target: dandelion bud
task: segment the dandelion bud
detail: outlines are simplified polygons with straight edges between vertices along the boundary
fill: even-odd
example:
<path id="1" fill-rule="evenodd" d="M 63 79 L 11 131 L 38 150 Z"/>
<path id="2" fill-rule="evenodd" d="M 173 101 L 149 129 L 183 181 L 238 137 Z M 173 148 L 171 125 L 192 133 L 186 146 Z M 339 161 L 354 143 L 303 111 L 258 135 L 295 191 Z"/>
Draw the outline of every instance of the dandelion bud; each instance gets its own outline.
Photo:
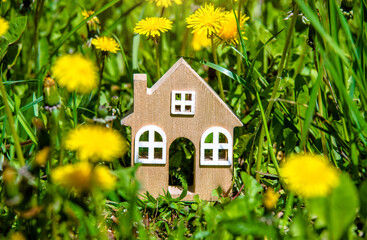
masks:
<path id="1" fill-rule="evenodd" d="M 107 110 L 106 106 L 103 105 L 98 107 L 98 111 L 97 114 L 98 112 L 98 117 L 103 118 L 105 118 L 108 114 L 108 108 Z"/>
<path id="2" fill-rule="evenodd" d="M 119 97 L 117 96 L 113 96 L 111 99 L 111 105 L 114 109 L 115 108 L 118 106 L 119 101 Z"/>
<path id="3" fill-rule="evenodd" d="M 43 89 L 45 105 L 49 107 L 48 108 L 56 106 L 60 104 L 60 95 L 59 95 L 57 86 L 54 80 L 50 77 L 46 77 L 44 80 L 44 85 L 43 83 L 44 91 Z"/>

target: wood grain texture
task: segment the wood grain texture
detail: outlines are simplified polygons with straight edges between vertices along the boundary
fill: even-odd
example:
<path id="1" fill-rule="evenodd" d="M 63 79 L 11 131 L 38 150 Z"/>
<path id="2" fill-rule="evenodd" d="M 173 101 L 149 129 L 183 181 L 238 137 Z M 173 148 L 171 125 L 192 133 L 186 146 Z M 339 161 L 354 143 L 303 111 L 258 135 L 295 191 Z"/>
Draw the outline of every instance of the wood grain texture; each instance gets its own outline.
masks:
<path id="1" fill-rule="evenodd" d="M 201 136 L 209 127 L 222 127 L 231 133 L 233 140 L 233 129 L 237 126 L 243 126 L 242 122 L 236 117 L 229 107 L 225 104 L 211 87 L 181 58 L 171 68 L 152 88 L 147 89 L 146 74 L 134 74 L 134 112 L 121 120 L 122 125 L 130 126 L 132 135 L 132 165 L 134 165 L 134 158 L 135 136 L 138 130 L 143 127 L 149 125 L 155 125 L 161 128 L 165 132 L 167 139 L 166 154 L 168 162 L 164 165 L 144 165 L 140 166 L 137 172 L 137 177 L 141 183 L 143 192 L 147 191 L 155 197 L 168 190 L 169 172 L 169 149 L 173 141 L 181 137 L 189 139 L 195 145 L 194 174 L 194 184 L 190 189 L 193 191 L 183 200 L 191 200 L 195 194 L 199 194 L 200 198 L 206 200 L 214 200 L 211 195 L 212 191 L 219 186 L 225 191 L 230 189 L 232 181 L 232 166 L 200 166 L 200 142 Z M 171 93 L 173 90 L 182 91 L 195 91 L 195 115 L 175 115 L 171 114 Z M 177 189 L 171 193 L 177 198 Z"/>

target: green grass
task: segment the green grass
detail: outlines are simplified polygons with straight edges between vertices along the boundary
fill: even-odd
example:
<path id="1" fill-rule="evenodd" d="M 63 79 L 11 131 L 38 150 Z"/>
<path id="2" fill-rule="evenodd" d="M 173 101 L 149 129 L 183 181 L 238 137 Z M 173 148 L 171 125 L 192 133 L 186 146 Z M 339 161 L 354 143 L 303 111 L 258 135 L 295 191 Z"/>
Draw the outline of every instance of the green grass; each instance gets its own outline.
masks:
<path id="1" fill-rule="evenodd" d="M 245 26 L 246 41 L 241 36 L 238 46 L 217 46 L 216 62 L 210 47 L 195 52 L 191 45 L 192 35 L 184 20 L 205 0 L 187 0 L 181 5 L 174 4 L 163 10 L 148 1 L 75 1 L 71 0 L 53 1 L 6 1 L 0 3 L 0 16 L 10 22 L 9 32 L 0 37 L 1 80 L 0 123 L 0 239 L 8 239 L 18 231 L 28 239 L 75 238 L 107 239 L 107 232 L 118 239 L 194 238 L 199 239 L 293 239 L 362 239 L 367 237 L 367 87 L 366 80 L 366 1 L 355 0 L 350 13 L 336 0 L 231 1 L 216 0 L 212 3 L 237 14 L 239 4 L 243 12 L 250 17 Z M 131 130 L 120 125 L 120 121 L 133 107 L 133 73 L 148 73 L 148 88 L 158 80 L 156 76 L 165 72 L 182 56 L 209 84 L 219 95 L 218 72 L 223 83 L 225 101 L 245 125 L 235 129 L 233 185 L 232 193 L 227 195 L 220 189 L 213 190 L 213 195 L 219 197 L 217 202 L 207 202 L 196 197 L 194 202 L 181 202 L 168 194 L 155 198 L 148 194 L 143 198 L 139 197 L 139 183 L 135 177 L 136 167 L 130 167 L 130 148 L 125 155 L 111 163 L 105 163 L 117 178 L 116 190 L 108 192 L 98 191 L 80 196 L 73 194 L 53 183 L 50 176 L 55 167 L 78 161 L 75 153 L 65 149 L 63 142 L 67 133 L 77 125 L 93 122 L 100 103 L 107 106 L 107 116 L 117 116 L 109 124 L 123 135 L 130 147 L 131 141 Z M 113 37 L 121 48 L 116 54 L 110 54 L 105 62 L 100 89 L 85 95 L 70 93 L 60 87 L 61 107 L 51 113 L 46 110 L 43 83 L 57 57 L 67 53 L 78 52 L 98 63 L 100 55 L 87 43 L 94 34 Z M 340 171 L 340 184 L 325 198 L 308 199 L 289 191 L 279 169 L 287 156 L 304 152 L 322 154 Z M 173 29 L 161 35 L 158 49 L 160 65 L 157 71 L 155 44 L 144 36 L 134 34 L 134 26 L 140 19 L 160 15 L 173 20 Z M 169 150 L 176 155 L 170 175 L 185 187 L 191 175 L 187 170 L 179 171 L 179 162 L 191 158 L 194 150 L 183 141 L 178 141 Z M 263 201 L 267 188 L 273 188 L 280 196 L 274 209 L 265 209 Z M 35 166 L 35 155 L 46 146 L 51 146 L 51 153 L 45 167 Z M 100 30 L 94 33 L 87 29 L 87 23 L 94 15 L 100 19 Z M 85 8 L 96 12 L 85 20 L 81 13 Z M 12 170 L 16 177 L 14 181 L 8 180 Z M 118 101 L 112 102 L 114 96 L 118 96 Z"/>

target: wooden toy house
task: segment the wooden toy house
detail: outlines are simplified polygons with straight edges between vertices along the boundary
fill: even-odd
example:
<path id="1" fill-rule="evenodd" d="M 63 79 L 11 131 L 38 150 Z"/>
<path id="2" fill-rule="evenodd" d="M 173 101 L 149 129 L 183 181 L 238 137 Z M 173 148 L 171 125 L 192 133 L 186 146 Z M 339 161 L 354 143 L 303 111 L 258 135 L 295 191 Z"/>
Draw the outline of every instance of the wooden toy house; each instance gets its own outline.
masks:
<path id="1" fill-rule="evenodd" d="M 178 197 L 182 190 L 176 186 L 169 186 L 169 149 L 174 140 L 181 137 L 189 139 L 193 144 L 195 148 L 193 172 L 194 170 L 194 177 L 193 185 L 189 187 L 188 195 L 182 200 L 192 200 L 194 195 L 199 194 L 200 198 L 206 200 L 213 200 L 212 191 L 219 186 L 225 191 L 229 190 L 232 182 L 233 134 L 234 127 L 243 125 L 242 123 L 216 93 L 188 64 L 182 57 L 151 88 L 147 88 L 147 79 L 146 74 L 134 74 L 134 111 L 121 120 L 122 125 L 131 126 L 131 147 L 132 165 L 142 163 L 137 172 L 137 177 L 142 184 L 143 192 L 147 191 L 155 197 L 169 190 L 173 197 Z"/>

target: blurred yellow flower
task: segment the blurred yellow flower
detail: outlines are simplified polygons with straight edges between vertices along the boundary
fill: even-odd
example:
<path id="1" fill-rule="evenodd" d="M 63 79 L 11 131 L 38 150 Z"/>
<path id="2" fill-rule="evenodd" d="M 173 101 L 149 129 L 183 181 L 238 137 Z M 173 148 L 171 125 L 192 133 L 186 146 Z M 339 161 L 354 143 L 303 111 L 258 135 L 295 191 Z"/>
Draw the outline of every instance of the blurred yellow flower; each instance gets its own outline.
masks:
<path id="1" fill-rule="evenodd" d="M 237 27 L 236 17 L 233 12 L 226 12 L 224 17 L 222 21 L 221 22 L 221 27 L 217 35 L 218 38 L 216 38 L 219 43 L 230 44 L 231 44 L 235 45 L 239 43 L 238 39 L 240 38 Z M 247 39 L 244 35 L 244 26 L 245 22 L 250 18 L 246 16 L 247 15 L 241 14 L 241 20 L 239 23 L 240 28 L 243 39 Z"/>
<path id="2" fill-rule="evenodd" d="M 271 188 L 268 188 L 264 196 L 263 201 L 264 205 L 266 209 L 270 210 L 275 208 L 279 198 L 279 193 L 273 192 L 275 191 Z"/>
<path id="3" fill-rule="evenodd" d="M 104 37 L 99 37 L 92 39 L 91 43 L 97 48 L 95 49 L 100 49 L 101 51 L 108 52 L 116 53 L 119 49 L 119 46 L 115 39 L 103 36 Z"/>
<path id="4" fill-rule="evenodd" d="M 53 75 L 59 84 L 66 89 L 71 92 L 75 91 L 79 93 L 88 93 L 97 87 L 98 85 L 97 69 L 94 63 L 80 54 L 76 53 L 71 55 L 70 54 L 59 57 L 53 65 L 52 70 Z"/>
<path id="5" fill-rule="evenodd" d="M 4 34 L 8 31 L 9 27 L 9 22 L 4 19 L 5 18 L 0 17 L 0 37 L 4 35 L 6 35 Z"/>
<path id="6" fill-rule="evenodd" d="M 94 179 L 93 177 L 94 183 L 95 185 L 102 189 L 108 190 L 112 190 L 115 188 L 116 182 L 116 178 L 111 174 L 109 169 L 107 167 L 103 166 L 96 166 L 94 170 Z"/>
<path id="7" fill-rule="evenodd" d="M 79 163 L 62 166 L 55 168 L 51 173 L 52 179 L 54 183 L 69 189 L 76 191 L 77 193 L 88 192 L 93 188 L 98 188 L 102 190 L 110 190 L 114 189 L 115 185 L 116 178 L 112 175 L 107 167 L 103 166 L 98 166 L 94 167 L 91 163 L 87 162 L 79 162 Z"/>
<path id="8" fill-rule="evenodd" d="M 289 189 L 306 198 L 318 197 L 325 196 L 330 192 L 332 188 L 336 187 L 339 183 L 339 174 L 336 168 L 331 165 L 329 161 L 322 156 L 319 155 L 303 154 L 291 156 L 281 167 L 281 175 L 284 179 Z"/>
<path id="9" fill-rule="evenodd" d="M 14 232 L 16 233 L 11 234 L 10 240 L 26 240 L 26 239 L 23 234 L 19 232 Z"/>
<path id="10" fill-rule="evenodd" d="M 94 29 L 96 29 L 97 25 L 101 24 L 100 23 L 100 22 L 97 16 L 92 17 L 89 21 L 88 19 L 87 23 L 88 25 Z M 82 14 L 84 17 L 84 19 L 86 19 L 90 16 L 95 13 L 95 11 L 89 10 L 90 11 L 84 10 L 83 9 Z"/>
<path id="11" fill-rule="evenodd" d="M 65 141 L 65 147 L 70 150 L 76 150 L 80 159 L 84 161 L 89 160 L 94 161 L 111 161 L 121 156 L 126 152 L 127 148 L 126 142 L 121 135 L 112 129 L 97 125 L 85 125 L 72 130 L 71 130 L 67 137 Z"/>
<path id="12" fill-rule="evenodd" d="M 211 39 L 206 36 L 208 35 L 204 32 L 197 32 L 193 33 L 192 43 L 191 44 L 193 48 L 196 51 L 198 51 L 202 48 L 209 47 L 211 44 Z"/>
<path id="13" fill-rule="evenodd" d="M 2 176 L 2 180 L 6 183 L 12 183 L 16 180 L 17 174 L 17 172 L 14 168 L 10 167 L 6 167 L 3 171 Z"/>
<path id="14" fill-rule="evenodd" d="M 149 17 L 147 18 L 142 20 L 137 23 L 135 29 L 134 27 L 134 32 L 141 35 L 145 35 L 148 37 L 153 37 L 160 36 L 161 31 L 163 33 L 168 31 L 168 30 L 172 29 L 172 21 L 166 18 L 162 17 Z"/>
<path id="15" fill-rule="evenodd" d="M 224 16 L 223 8 L 214 8 L 214 4 L 205 4 L 204 7 L 202 6 L 191 15 L 185 19 L 188 25 L 187 27 L 189 28 L 193 28 L 192 34 L 198 31 L 201 33 L 206 33 L 209 38 L 218 33 L 221 27 L 221 22 Z"/>
<path id="16" fill-rule="evenodd" d="M 46 146 L 48 147 L 45 147 L 38 152 L 35 157 L 35 163 L 39 166 L 45 166 L 47 160 L 50 152 L 50 147 Z"/>
<path id="17" fill-rule="evenodd" d="M 183 1 L 181 0 L 146 0 L 152 3 L 153 2 L 155 2 L 156 6 L 159 7 L 168 7 L 172 5 L 172 2 L 174 2 L 179 5 L 182 4 Z"/>

